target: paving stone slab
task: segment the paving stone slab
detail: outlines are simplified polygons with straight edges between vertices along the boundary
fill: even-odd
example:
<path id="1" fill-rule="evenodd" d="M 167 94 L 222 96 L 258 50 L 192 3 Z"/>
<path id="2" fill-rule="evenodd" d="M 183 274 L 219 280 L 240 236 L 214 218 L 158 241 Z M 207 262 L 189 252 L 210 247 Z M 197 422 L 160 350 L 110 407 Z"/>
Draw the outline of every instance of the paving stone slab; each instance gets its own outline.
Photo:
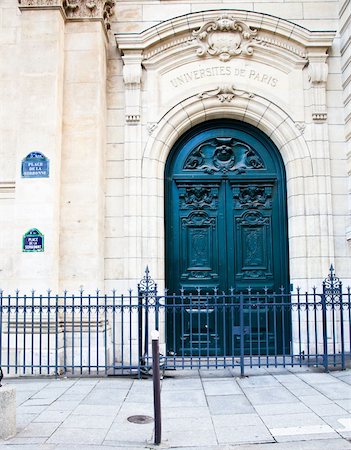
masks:
<path id="1" fill-rule="evenodd" d="M 24 404 L 25 405 L 21 405 L 16 408 L 17 414 L 37 414 L 37 415 L 46 410 L 47 410 L 48 406 L 46 405 L 41 405 L 31 406 Z"/>
<path id="2" fill-rule="evenodd" d="M 226 369 L 212 369 L 214 370 L 208 369 L 200 369 L 199 372 L 200 376 L 202 379 L 209 378 L 215 378 L 219 377 L 224 378 L 230 378 L 233 376 L 230 368 Z"/>
<path id="3" fill-rule="evenodd" d="M 336 416 L 340 416 L 346 413 L 348 411 L 336 404 L 332 403 L 333 404 L 323 405 L 318 404 L 316 405 L 309 405 L 309 409 L 316 413 L 317 414 L 321 417 Z"/>
<path id="4" fill-rule="evenodd" d="M 106 431 L 101 429 L 85 429 L 77 428 L 79 429 L 71 428 L 63 428 L 61 427 L 57 429 L 47 441 L 47 443 L 52 444 L 82 444 L 93 445 L 97 444 L 101 445 L 106 435 Z"/>
<path id="5" fill-rule="evenodd" d="M 310 436 L 311 440 L 315 435 L 337 435 L 331 427 L 326 424 L 319 424 L 317 425 L 301 425 L 285 427 L 271 427 L 269 428 L 272 435 L 277 439 L 283 437 L 289 437 L 293 438 L 301 436 Z"/>
<path id="6" fill-rule="evenodd" d="M 226 427 L 229 429 L 231 428 L 235 428 L 243 426 L 260 426 L 264 425 L 263 421 L 258 414 L 235 414 L 233 415 L 222 415 L 212 416 L 212 420 L 215 427 L 221 428 Z"/>
<path id="7" fill-rule="evenodd" d="M 262 419 L 268 428 L 278 428 L 303 427 L 305 426 L 310 427 L 326 425 L 324 421 L 317 415 L 311 412 L 309 413 L 300 413 L 275 415 L 263 415 Z"/>
<path id="8" fill-rule="evenodd" d="M 176 418 L 167 418 L 163 419 L 162 424 L 162 430 L 165 432 L 181 430 L 185 432 L 185 431 L 190 430 L 197 430 L 201 435 L 202 431 L 213 430 L 213 425 L 211 417 L 197 418 L 193 418 L 190 420 L 187 418 L 178 417 Z"/>
<path id="9" fill-rule="evenodd" d="M 20 405 L 22 406 L 48 406 L 52 404 L 57 399 L 38 398 L 32 399 L 34 398 L 30 398 Z"/>
<path id="10" fill-rule="evenodd" d="M 33 422 L 47 423 L 54 422 L 52 423 L 58 422 L 62 423 L 71 413 L 71 411 L 47 411 L 47 410 L 36 416 Z"/>
<path id="11" fill-rule="evenodd" d="M 38 415 L 36 414 L 18 414 L 17 412 L 16 417 L 16 424 L 17 432 L 23 429 L 38 417 Z"/>
<path id="12" fill-rule="evenodd" d="M 124 402 L 119 409 L 117 414 L 115 417 L 114 421 L 127 419 L 129 416 L 136 415 L 146 415 L 153 416 L 154 406 L 150 403 L 142 403 Z M 164 410 L 161 403 L 161 414 L 163 418 Z"/>
<path id="13" fill-rule="evenodd" d="M 161 405 L 161 414 L 164 419 L 168 418 L 172 418 L 183 417 L 188 419 L 197 418 L 210 417 L 210 412 L 207 406 L 191 407 L 184 408 L 182 407 L 171 407 L 168 405 Z M 153 407 L 151 410 L 153 416 Z"/>
<path id="14" fill-rule="evenodd" d="M 206 406 L 206 399 L 203 390 L 193 390 L 188 392 L 184 391 L 179 392 L 169 391 L 161 391 L 161 403 L 164 405 L 168 405 L 171 407 L 183 406 L 184 408 L 188 407 L 201 406 Z"/>
<path id="15" fill-rule="evenodd" d="M 140 445 L 145 443 L 151 440 L 153 433 L 154 423 L 142 424 L 134 424 L 125 420 L 120 423 L 113 423 L 104 438 L 104 441 L 119 441 L 120 443 L 125 442 L 131 443 L 132 442 L 137 443 Z"/>
<path id="16" fill-rule="evenodd" d="M 71 411 L 77 407 L 80 403 L 79 401 L 67 401 L 57 400 L 48 407 L 47 406 L 47 411 L 65 411 L 69 410 Z"/>
<path id="17" fill-rule="evenodd" d="M 162 384 L 162 391 L 179 391 L 198 389 L 202 389 L 202 383 L 200 379 L 198 378 L 187 378 L 181 377 L 183 378 L 172 379 L 170 380 L 166 379 Z"/>
<path id="18" fill-rule="evenodd" d="M 333 402 L 349 412 L 351 412 L 351 399 L 347 399 L 345 400 L 336 400 Z"/>
<path id="19" fill-rule="evenodd" d="M 262 416 L 269 415 L 281 415 L 285 414 L 304 413 L 310 413 L 312 410 L 301 402 L 297 403 L 281 403 L 273 404 L 255 405 L 254 407 L 258 414 Z"/>
<path id="20" fill-rule="evenodd" d="M 324 449 L 324 448 L 329 450 L 329 440 L 338 438 L 339 434 L 335 432 L 330 432 L 332 433 L 323 433 L 317 434 L 319 433 L 312 434 L 302 435 L 304 434 L 298 435 L 276 436 L 274 436 L 276 441 L 281 443 L 286 442 L 293 443 L 291 442 L 307 441 L 312 442 L 310 441 L 317 440 L 324 441 L 324 446 L 323 444 L 320 448 Z M 295 445 L 295 449 L 298 448 L 296 444 Z"/>
<path id="21" fill-rule="evenodd" d="M 281 386 L 281 383 L 275 378 L 270 375 L 266 374 L 267 375 L 258 375 L 254 377 L 249 377 L 238 379 L 238 382 L 239 386 L 243 388 L 243 389 L 251 387 L 257 387 L 255 388 L 261 387 L 266 388 L 271 386 L 275 387 L 277 386 Z"/>
<path id="22" fill-rule="evenodd" d="M 340 400 L 351 399 L 351 385 L 341 382 L 336 382 L 338 383 L 320 384 L 316 385 L 316 389 L 323 395 L 327 397 L 332 400 Z"/>
<path id="23" fill-rule="evenodd" d="M 334 377 L 330 374 L 324 373 L 300 373 L 296 375 L 298 376 L 297 377 L 305 382 L 314 386 L 318 384 L 328 384 L 339 383 L 339 381 Z"/>
<path id="24" fill-rule="evenodd" d="M 133 385 L 134 381 L 135 380 L 124 378 L 126 379 L 111 378 L 113 379 L 104 380 L 100 380 L 93 388 L 98 390 L 101 389 L 103 390 L 106 389 L 124 389 L 128 390 Z"/>
<path id="25" fill-rule="evenodd" d="M 324 417 L 324 421 L 330 425 L 333 429 L 339 432 L 351 432 L 351 414 L 343 414 L 345 415 L 334 416 L 330 416 Z"/>
<path id="26" fill-rule="evenodd" d="M 211 415 L 220 415 L 243 414 L 247 413 L 250 414 L 256 413 L 253 407 L 244 395 L 229 395 L 227 396 L 211 396 L 207 397 L 209 407 Z"/>
<path id="27" fill-rule="evenodd" d="M 319 393 L 312 395 L 298 395 L 298 399 L 308 406 L 317 405 L 328 405 L 333 404 L 333 401 L 329 399 L 323 395 Z"/>
<path id="28" fill-rule="evenodd" d="M 35 437 L 33 438 L 40 437 L 50 437 L 56 429 L 60 426 L 60 422 L 52 423 L 36 423 L 32 422 L 19 433 L 18 432 L 17 437 L 30 438 Z"/>
<path id="29" fill-rule="evenodd" d="M 247 426 L 247 425 L 232 427 L 215 427 L 216 435 L 219 443 L 224 444 L 257 443 L 274 442 L 274 439 L 267 428 L 262 424 L 261 425 Z"/>
<path id="30" fill-rule="evenodd" d="M 120 390 L 99 390 L 93 391 L 86 396 L 80 403 L 84 405 L 117 405 L 121 403 L 125 400 L 127 393 L 124 389 Z"/>
<path id="31" fill-rule="evenodd" d="M 245 393 L 250 401 L 254 405 L 266 405 L 281 403 L 298 403 L 298 399 L 289 391 L 283 387 L 274 387 L 269 388 L 263 388 L 255 389 L 257 388 L 246 389 Z"/>
<path id="32" fill-rule="evenodd" d="M 86 428 L 93 429 L 103 429 L 107 430 L 111 425 L 115 416 L 95 416 L 93 407 L 92 411 L 90 416 L 71 415 L 61 424 L 60 428 L 73 428 L 88 429 Z"/>
<path id="33" fill-rule="evenodd" d="M 217 443 L 217 439 L 214 430 L 206 429 L 208 430 L 201 430 L 201 434 L 195 429 L 189 429 L 187 430 L 179 430 L 165 431 L 163 434 L 163 438 L 165 443 L 172 447 L 177 446 L 195 446 L 216 445 Z"/>
<path id="34" fill-rule="evenodd" d="M 238 394 L 242 396 L 243 392 L 234 379 L 230 379 L 228 380 L 219 380 L 221 381 L 213 380 L 204 380 L 203 384 L 203 388 L 205 392 L 206 396 L 215 395 L 236 395 Z"/>
<path id="35" fill-rule="evenodd" d="M 121 407 L 120 404 L 116 405 L 94 405 L 93 410 L 92 412 L 92 408 L 91 405 L 83 405 L 79 404 L 71 413 L 72 415 L 89 416 L 93 415 L 96 416 L 116 416 Z"/>

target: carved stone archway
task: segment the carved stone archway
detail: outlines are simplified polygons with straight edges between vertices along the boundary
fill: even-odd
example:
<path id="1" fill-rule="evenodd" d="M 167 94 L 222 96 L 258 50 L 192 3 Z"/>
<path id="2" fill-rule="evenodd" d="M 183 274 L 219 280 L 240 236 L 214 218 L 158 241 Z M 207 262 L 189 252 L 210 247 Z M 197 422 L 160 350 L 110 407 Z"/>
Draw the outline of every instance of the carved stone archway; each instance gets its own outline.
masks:
<path id="1" fill-rule="evenodd" d="M 182 134 L 196 124 L 211 119 L 230 118 L 250 123 L 266 133 L 278 147 L 284 161 L 287 175 L 290 257 L 290 271 L 292 282 L 302 286 L 313 285 L 327 269 L 326 264 L 334 254 L 332 212 L 328 176 L 318 172 L 317 160 L 322 153 L 326 166 L 329 162 L 326 86 L 328 73 L 327 54 L 333 40 L 335 32 L 311 31 L 285 20 L 259 13 L 235 10 L 220 10 L 190 14 L 166 21 L 139 34 L 117 34 L 116 39 L 124 64 L 126 126 L 125 131 L 125 166 L 128 173 L 125 184 L 125 192 L 134 203 L 136 212 L 131 215 L 129 205 L 125 228 L 129 248 L 136 248 L 142 255 L 137 270 L 147 263 L 151 265 L 153 272 L 158 279 L 164 279 L 163 181 L 165 161 L 172 146 Z M 308 238 L 314 229 L 321 238 L 312 259 L 308 254 Z M 127 255 L 133 263 L 126 268 L 126 279 L 134 279 L 136 254 Z M 137 242 L 130 232 L 132 221 L 136 223 L 142 239 Z M 136 190 L 135 179 L 142 182 Z M 129 173 L 134 162 L 132 178 Z"/>

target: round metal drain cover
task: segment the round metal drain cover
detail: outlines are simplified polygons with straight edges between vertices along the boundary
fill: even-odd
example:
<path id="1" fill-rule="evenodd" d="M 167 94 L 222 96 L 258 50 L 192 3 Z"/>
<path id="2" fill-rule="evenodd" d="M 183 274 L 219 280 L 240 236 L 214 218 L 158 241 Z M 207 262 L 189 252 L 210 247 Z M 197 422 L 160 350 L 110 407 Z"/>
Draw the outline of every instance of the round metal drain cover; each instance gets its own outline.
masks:
<path id="1" fill-rule="evenodd" d="M 154 419 L 152 417 L 144 415 L 135 415 L 127 418 L 128 421 L 133 423 L 140 424 L 145 424 L 153 422 Z"/>

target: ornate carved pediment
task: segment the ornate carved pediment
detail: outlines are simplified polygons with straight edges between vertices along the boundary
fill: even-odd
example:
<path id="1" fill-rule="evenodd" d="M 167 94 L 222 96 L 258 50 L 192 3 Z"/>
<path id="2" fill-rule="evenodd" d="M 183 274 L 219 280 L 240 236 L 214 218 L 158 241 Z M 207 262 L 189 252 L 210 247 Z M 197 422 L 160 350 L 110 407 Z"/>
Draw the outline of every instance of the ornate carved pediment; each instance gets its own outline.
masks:
<path id="1" fill-rule="evenodd" d="M 201 26 L 199 30 L 194 30 L 193 35 L 199 45 L 196 55 L 203 56 L 207 54 L 211 56 L 218 56 L 221 61 L 228 61 L 233 57 L 241 54 L 248 55 L 253 55 L 253 49 L 252 42 L 258 31 L 251 28 L 247 24 L 228 15 L 219 16 L 215 21 L 210 21 Z"/>
<path id="2" fill-rule="evenodd" d="M 230 171 L 238 173 L 243 173 L 250 169 L 260 169 L 264 168 L 263 162 L 256 152 L 251 147 L 232 138 L 228 137 L 210 139 L 205 142 L 192 151 L 185 161 L 184 170 L 199 170 L 211 174 L 217 172 L 221 172 L 225 173 Z"/>

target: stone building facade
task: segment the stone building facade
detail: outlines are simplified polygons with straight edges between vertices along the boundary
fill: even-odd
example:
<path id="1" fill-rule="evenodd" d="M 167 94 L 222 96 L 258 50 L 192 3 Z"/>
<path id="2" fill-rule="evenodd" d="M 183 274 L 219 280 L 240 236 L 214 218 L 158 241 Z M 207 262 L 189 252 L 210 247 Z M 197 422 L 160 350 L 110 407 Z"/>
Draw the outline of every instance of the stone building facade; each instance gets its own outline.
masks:
<path id="1" fill-rule="evenodd" d="M 351 1 L 292 1 L 106 0 L 2 0 L 0 7 L 0 221 L 0 285 L 5 289 L 74 291 L 80 288 L 123 291 L 136 285 L 147 264 L 153 276 L 163 287 L 174 262 L 165 253 L 173 238 L 168 232 L 170 192 L 165 191 L 165 169 L 186 135 L 193 140 L 210 124 L 242 125 L 271 143 L 282 161 L 286 217 L 278 211 L 276 220 L 285 221 L 287 233 L 286 261 L 289 281 L 293 288 L 319 286 L 331 263 L 345 283 L 351 282 L 351 229 L 350 206 L 351 134 Z M 34 151 L 47 157 L 50 171 L 47 177 L 25 177 L 20 164 Z M 44 251 L 23 252 L 23 236 L 31 229 L 38 229 L 45 238 Z M 240 174 L 235 156 L 222 156 L 222 166 L 214 166 L 225 175 L 227 170 Z M 223 170 L 223 161 L 233 163 Z M 247 158 L 244 169 L 252 169 Z M 280 237 L 272 234 L 272 244 Z M 260 276 L 256 270 L 249 277 Z"/>

